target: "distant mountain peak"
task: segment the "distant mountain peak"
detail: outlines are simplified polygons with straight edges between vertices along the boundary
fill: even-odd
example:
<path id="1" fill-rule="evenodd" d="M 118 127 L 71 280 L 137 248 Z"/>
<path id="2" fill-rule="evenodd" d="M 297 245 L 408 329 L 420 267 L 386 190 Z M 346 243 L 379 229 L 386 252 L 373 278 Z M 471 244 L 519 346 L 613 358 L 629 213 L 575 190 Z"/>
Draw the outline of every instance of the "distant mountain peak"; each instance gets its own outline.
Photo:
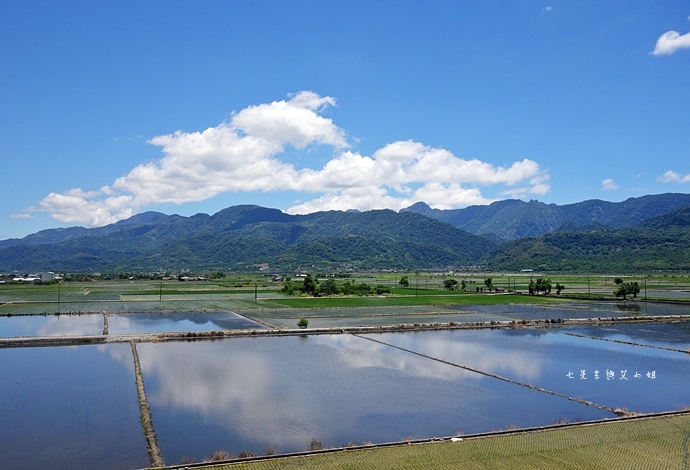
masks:
<path id="1" fill-rule="evenodd" d="M 450 224 L 474 234 L 484 236 L 495 236 L 502 240 L 507 241 L 519 238 L 540 236 L 566 228 L 570 230 L 594 226 L 611 228 L 634 227 L 647 219 L 672 212 L 690 203 L 690 194 L 674 193 L 656 195 L 648 195 L 636 198 L 630 198 L 622 202 L 616 203 L 594 199 L 566 205 L 547 204 L 534 199 L 527 202 L 517 199 L 496 201 L 488 205 L 474 205 L 462 209 L 444 210 L 430 208 L 426 203 L 420 202 L 402 210 L 421 214 Z"/>
<path id="2" fill-rule="evenodd" d="M 428 204 L 422 201 L 419 201 L 404 209 L 402 210 L 407 210 L 432 209 Z"/>

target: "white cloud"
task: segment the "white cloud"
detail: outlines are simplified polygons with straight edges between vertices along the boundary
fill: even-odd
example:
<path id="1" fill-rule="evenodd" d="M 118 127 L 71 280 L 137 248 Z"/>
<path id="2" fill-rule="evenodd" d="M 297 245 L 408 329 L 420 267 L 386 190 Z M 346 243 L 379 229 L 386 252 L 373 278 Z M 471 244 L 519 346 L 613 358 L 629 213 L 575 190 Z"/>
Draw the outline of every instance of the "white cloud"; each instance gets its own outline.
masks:
<path id="1" fill-rule="evenodd" d="M 532 160 L 524 159 L 505 166 L 498 166 L 475 159 L 463 159 L 444 149 L 430 147 L 418 142 L 404 141 L 393 142 L 367 156 L 348 149 L 346 132 L 320 113 L 337 103 L 334 98 L 320 96 L 312 92 L 301 92 L 290 96 L 289 100 L 251 106 L 235 113 L 229 122 L 198 132 L 178 132 L 151 138 L 148 143 L 161 147 L 164 157 L 137 166 L 112 184 L 93 192 L 77 188 L 61 193 L 51 193 L 42 200 L 38 209 L 63 222 L 100 226 L 128 217 L 148 206 L 170 202 L 178 204 L 205 200 L 225 192 L 276 191 L 298 191 L 315 197 L 287 209 L 291 213 L 354 209 L 365 210 L 387 208 L 397 210 L 422 200 L 433 207 L 454 208 L 475 204 L 488 204 L 494 200 L 483 195 L 479 187 L 499 186 L 498 193 L 520 198 L 528 194 L 545 194 L 550 190 L 548 173 Z M 327 146 L 333 150 L 333 157 L 320 168 L 306 166 L 298 170 L 290 163 L 281 159 L 287 147 L 304 149 L 310 146 Z"/>
<path id="2" fill-rule="evenodd" d="M 141 207 L 134 202 L 132 195 L 113 195 L 109 189 L 105 188 L 100 191 L 93 191 L 89 192 L 76 188 L 61 194 L 51 193 L 40 202 L 40 210 L 49 212 L 54 219 L 64 222 L 83 224 L 90 226 L 103 226 L 130 217 Z"/>
<path id="3" fill-rule="evenodd" d="M 311 143 L 328 144 L 338 147 L 348 147 L 344 131 L 335 126 L 332 121 L 317 114 L 318 111 L 336 103 L 332 97 L 321 97 L 313 92 L 305 91 L 294 95 L 290 101 L 281 101 L 249 107 L 236 114 L 232 120 L 232 127 L 256 138 L 282 145 L 289 144 L 299 149 L 303 148 Z"/>
<path id="4" fill-rule="evenodd" d="M 616 184 L 615 180 L 611 178 L 606 178 L 608 179 L 604 179 L 601 183 L 602 187 L 603 190 L 610 191 L 619 189 L 619 185 L 617 184 Z"/>
<path id="5" fill-rule="evenodd" d="M 551 5 L 544 7 L 542 10 L 543 13 L 549 13 L 553 11 L 553 6 L 549 6 Z"/>
<path id="6" fill-rule="evenodd" d="M 658 39 L 654 50 L 651 54 L 656 55 L 670 55 L 680 49 L 686 48 L 690 48 L 690 32 L 683 35 L 673 30 L 662 34 Z"/>
<path id="7" fill-rule="evenodd" d="M 18 213 L 16 214 L 12 214 L 11 213 L 10 218 L 15 219 L 32 219 L 36 217 L 31 214 L 25 213 Z"/>
<path id="8" fill-rule="evenodd" d="M 657 181 L 664 183 L 686 183 L 690 182 L 690 174 L 682 175 L 676 172 L 669 170 L 662 175 L 657 177 Z"/>

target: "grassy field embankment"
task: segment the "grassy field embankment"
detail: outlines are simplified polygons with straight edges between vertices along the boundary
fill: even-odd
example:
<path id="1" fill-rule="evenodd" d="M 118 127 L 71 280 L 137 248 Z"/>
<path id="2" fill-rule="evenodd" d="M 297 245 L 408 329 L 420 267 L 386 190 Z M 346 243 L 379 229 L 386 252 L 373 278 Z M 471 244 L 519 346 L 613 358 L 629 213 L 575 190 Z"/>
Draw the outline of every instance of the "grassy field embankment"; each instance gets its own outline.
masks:
<path id="1" fill-rule="evenodd" d="M 664 469 L 686 469 L 690 464 L 690 413 L 678 415 L 616 421 L 533 432 L 519 432 L 489 437 L 466 438 L 459 442 L 444 441 L 419 444 L 407 444 L 367 449 L 345 450 L 320 454 L 211 466 L 214 470 L 260 470 L 296 468 L 305 469 L 424 469 L 435 468 L 492 469 Z"/>

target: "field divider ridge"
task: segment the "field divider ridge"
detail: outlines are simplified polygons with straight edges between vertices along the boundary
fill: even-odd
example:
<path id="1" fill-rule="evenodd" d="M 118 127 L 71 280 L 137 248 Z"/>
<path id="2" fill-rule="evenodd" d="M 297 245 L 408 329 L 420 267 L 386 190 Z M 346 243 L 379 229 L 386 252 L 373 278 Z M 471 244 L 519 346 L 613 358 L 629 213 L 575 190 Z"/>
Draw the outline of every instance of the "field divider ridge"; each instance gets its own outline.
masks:
<path id="1" fill-rule="evenodd" d="M 164 467 L 165 465 L 157 440 L 157 436 L 153 427 L 153 421 L 150 409 L 145 392 L 143 377 L 135 342 L 130 342 L 134 363 L 134 368 L 137 391 L 141 415 L 141 422 L 147 444 L 147 449 L 152 467 Z"/>
<path id="2" fill-rule="evenodd" d="M 521 382 L 496 374 L 484 371 L 470 366 L 459 364 L 405 348 L 398 346 L 379 340 L 363 336 L 356 334 L 352 334 L 353 336 L 380 344 L 428 359 L 452 366 L 504 381 L 513 384 L 521 386 L 537 391 L 562 398 L 613 413 L 618 416 L 623 416 L 628 413 L 619 409 L 615 409 L 586 400 L 568 396 L 563 394 L 532 385 L 527 383 Z"/>

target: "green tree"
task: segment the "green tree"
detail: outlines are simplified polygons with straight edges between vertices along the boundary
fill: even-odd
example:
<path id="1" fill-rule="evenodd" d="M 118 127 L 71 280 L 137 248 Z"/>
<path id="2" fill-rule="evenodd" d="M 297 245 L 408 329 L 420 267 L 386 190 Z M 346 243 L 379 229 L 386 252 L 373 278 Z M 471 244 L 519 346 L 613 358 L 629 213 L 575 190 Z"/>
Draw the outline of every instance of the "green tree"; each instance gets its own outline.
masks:
<path id="1" fill-rule="evenodd" d="M 460 286 L 461 284 L 461 290 L 464 291 L 465 291 L 467 286 L 467 282 L 464 280 L 462 280 Z"/>
<path id="2" fill-rule="evenodd" d="M 308 321 L 305 317 L 301 317 L 297 323 L 297 326 L 300 328 L 307 328 L 309 322 Z"/>
<path id="3" fill-rule="evenodd" d="M 552 285 L 550 279 L 544 279 L 542 276 L 535 281 L 531 280 L 528 286 L 529 293 L 532 294 L 546 293 L 550 293 L 552 289 Z"/>
<path id="4" fill-rule="evenodd" d="M 316 294 L 317 288 L 317 283 L 318 281 L 312 278 L 310 274 L 307 274 L 303 281 L 302 286 L 300 290 L 304 293 L 312 295 Z"/>
<path id="5" fill-rule="evenodd" d="M 347 295 L 352 295 L 353 293 L 353 285 L 348 281 L 347 281 L 341 286 L 340 290 L 342 294 Z"/>
<path id="6" fill-rule="evenodd" d="M 489 277 L 484 280 L 484 283 L 488 291 L 491 292 L 494 288 L 493 284 L 492 279 L 493 278 Z"/>
<path id="7" fill-rule="evenodd" d="M 402 277 L 399 282 L 400 285 L 405 288 L 408 288 L 410 284 L 408 276 L 402 276 Z"/>
<path id="8" fill-rule="evenodd" d="M 293 295 L 296 289 L 297 289 L 294 282 L 290 281 L 290 279 L 289 278 L 284 281 L 284 283 L 281 292 L 286 294 L 289 295 Z"/>
<path id="9" fill-rule="evenodd" d="M 378 295 L 386 294 L 391 292 L 389 287 L 384 285 L 380 285 L 380 284 L 375 286 L 375 293 Z"/>
<path id="10" fill-rule="evenodd" d="M 552 285 L 550 279 L 544 279 L 543 277 L 539 277 L 541 278 L 538 278 L 536 284 L 536 288 L 537 292 L 550 293 L 552 288 Z"/>
<path id="11" fill-rule="evenodd" d="M 565 286 L 559 283 L 556 283 L 556 292 L 558 296 L 565 288 Z"/>
<path id="12" fill-rule="evenodd" d="M 443 281 L 444 285 L 444 289 L 450 291 L 457 290 L 458 283 L 457 280 L 453 279 L 447 279 Z"/>
<path id="13" fill-rule="evenodd" d="M 331 296 L 339 293 L 339 289 L 337 284 L 335 280 L 331 278 L 327 279 L 327 280 L 320 284 L 320 288 L 319 290 L 322 295 Z"/>
<path id="14" fill-rule="evenodd" d="M 628 282 L 619 284 L 617 289 L 614 291 L 615 297 L 623 297 L 623 300 L 627 300 L 627 296 L 632 295 L 634 299 L 640 291 L 639 283 L 635 282 Z"/>

